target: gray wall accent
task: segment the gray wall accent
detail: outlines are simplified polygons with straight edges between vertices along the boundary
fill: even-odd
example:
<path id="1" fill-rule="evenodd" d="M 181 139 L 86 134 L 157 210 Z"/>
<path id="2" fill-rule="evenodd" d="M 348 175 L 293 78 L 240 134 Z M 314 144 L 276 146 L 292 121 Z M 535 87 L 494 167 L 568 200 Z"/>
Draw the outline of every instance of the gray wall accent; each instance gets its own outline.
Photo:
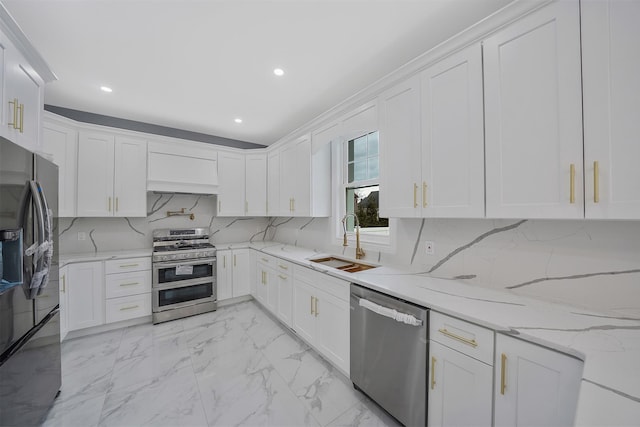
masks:
<path id="1" fill-rule="evenodd" d="M 76 121 L 122 129 L 194 141 L 242 149 L 254 149 L 265 148 L 264 145 L 195 132 L 152 124 L 119 118 L 92 113 L 61 107 L 45 104 L 44 108 L 45 110 L 68 118 Z"/>

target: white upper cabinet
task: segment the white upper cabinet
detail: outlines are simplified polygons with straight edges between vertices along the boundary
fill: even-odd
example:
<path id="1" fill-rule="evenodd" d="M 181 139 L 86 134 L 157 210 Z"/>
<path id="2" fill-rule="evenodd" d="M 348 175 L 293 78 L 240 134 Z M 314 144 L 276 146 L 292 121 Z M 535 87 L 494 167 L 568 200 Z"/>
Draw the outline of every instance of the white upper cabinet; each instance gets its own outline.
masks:
<path id="1" fill-rule="evenodd" d="M 246 154 L 246 180 L 245 185 L 246 207 L 246 215 L 251 216 L 267 216 L 267 156 L 264 154 Z"/>
<path id="2" fill-rule="evenodd" d="M 147 149 L 145 141 L 102 133 L 81 131 L 79 135 L 78 152 L 77 213 L 78 217 L 136 216 L 143 217 L 147 216 L 146 207 L 146 159 Z"/>
<path id="3" fill-rule="evenodd" d="M 310 216 L 311 166 L 311 140 L 310 135 L 305 135 L 294 142 L 287 145 L 281 152 L 280 176 L 281 188 L 280 199 L 281 213 L 286 216 Z"/>
<path id="4" fill-rule="evenodd" d="M 485 122 L 486 178 L 486 216 L 494 218 L 583 218 L 583 184 L 582 115 L 579 2 L 575 1 L 558 1 L 529 14 L 495 33 L 484 41 Z"/>
<path id="5" fill-rule="evenodd" d="M 219 195 L 218 196 L 218 216 L 244 216 L 246 211 L 245 184 L 245 157 L 244 153 L 224 152 L 220 151 L 218 155 Z"/>
<path id="6" fill-rule="evenodd" d="M 380 116 L 379 131 L 381 150 L 380 166 L 381 170 L 380 191 L 380 217 L 418 217 L 419 195 L 421 177 L 420 140 L 420 80 L 417 74 L 379 95 L 379 112 Z"/>
<path id="7" fill-rule="evenodd" d="M 640 1 L 583 0 L 581 4 L 582 24 L 583 93 L 584 101 L 585 216 L 589 218 L 640 219 L 640 169 L 637 164 L 640 157 L 640 144 L 638 140 L 640 133 L 640 27 Z"/>
<path id="8" fill-rule="evenodd" d="M 267 216 L 281 216 L 280 205 L 280 190 L 281 186 L 280 179 L 280 150 L 275 150 L 268 153 L 267 164 Z"/>
<path id="9" fill-rule="evenodd" d="M 52 156 L 54 162 L 59 168 L 59 181 L 58 204 L 59 208 L 58 217 L 76 217 L 76 211 L 77 162 L 77 144 L 78 133 L 74 128 L 51 122 L 45 121 L 43 124 L 43 144 L 42 151 Z"/>
<path id="10" fill-rule="evenodd" d="M 422 161 L 422 180 L 420 184 L 419 205 L 417 209 L 421 209 L 421 217 L 471 217 L 478 218 L 484 216 L 484 132 L 482 66 L 482 54 L 481 45 L 477 43 L 435 64 L 421 73 Z"/>

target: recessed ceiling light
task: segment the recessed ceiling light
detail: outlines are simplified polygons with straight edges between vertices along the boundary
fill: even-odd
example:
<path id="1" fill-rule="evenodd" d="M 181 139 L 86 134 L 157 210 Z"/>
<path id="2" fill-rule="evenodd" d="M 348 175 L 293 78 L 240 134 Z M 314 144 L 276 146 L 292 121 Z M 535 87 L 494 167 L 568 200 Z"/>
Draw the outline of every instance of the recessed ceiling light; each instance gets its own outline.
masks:
<path id="1" fill-rule="evenodd" d="M 242 123 L 243 120 L 240 118 L 236 118 L 234 119 L 235 123 Z"/>
<path id="2" fill-rule="evenodd" d="M 111 93 L 113 90 L 109 87 L 105 86 L 101 86 L 100 89 L 104 92 Z"/>
<path id="3" fill-rule="evenodd" d="M 275 68 L 274 71 L 273 71 L 276 76 L 283 76 L 284 74 L 284 70 L 280 68 Z"/>

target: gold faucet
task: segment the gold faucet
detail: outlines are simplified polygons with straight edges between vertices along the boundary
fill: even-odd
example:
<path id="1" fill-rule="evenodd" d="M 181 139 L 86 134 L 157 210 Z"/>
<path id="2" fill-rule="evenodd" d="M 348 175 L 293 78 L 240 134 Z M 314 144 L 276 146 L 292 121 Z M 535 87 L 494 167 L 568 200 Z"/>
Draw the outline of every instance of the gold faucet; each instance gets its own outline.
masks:
<path id="1" fill-rule="evenodd" d="M 362 259 L 365 254 L 364 250 L 360 247 L 360 228 L 359 221 L 357 215 L 349 213 L 344 216 L 342 220 L 344 232 L 343 237 L 343 246 L 346 247 L 348 246 L 347 237 L 346 221 L 349 216 L 353 216 L 355 221 L 356 245 L 356 259 Z"/>

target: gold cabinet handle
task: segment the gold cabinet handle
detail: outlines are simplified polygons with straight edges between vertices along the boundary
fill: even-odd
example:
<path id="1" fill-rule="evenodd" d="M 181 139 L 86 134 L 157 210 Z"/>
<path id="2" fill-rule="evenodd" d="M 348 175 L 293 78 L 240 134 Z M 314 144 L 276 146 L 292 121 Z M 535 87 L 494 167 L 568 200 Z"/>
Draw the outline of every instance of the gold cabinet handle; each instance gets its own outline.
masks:
<path id="1" fill-rule="evenodd" d="M 288 267 L 284 265 L 282 265 L 280 264 L 279 266 L 281 269 L 288 270 Z"/>
<path id="2" fill-rule="evenodd" d="M 599 203 L 599 162 L 594 160 L 593 164 L 594 174 L 594 203 Z"/>
<path id="3" fill-rule="evenodd" d="M 501 395 L 505 395 L 506 383 L 506 366 L 507 358 L 506 354 L 502 353 L 501 356 L 501 380 L 500 391 Z"/>
<path id="4" fill-rule="evenodd" d="M 434 357 L 432 357 L 431 370 L 431 389 L 433 390 L 435 387 L 436 383 L 435 376 L 435 372 L 436 358 Z"/>
<path id="5" fill-rule="evenodd" d="M 24 113 L 24 104 L 20 104 L 20 108 L 19 106 L 20 112 L 20 120 L 19 129 L 20 133 L 23 133 L 24 127 L 23 129 Z"/>
<path id="6" fill-rule="evenodd" d="M 17 115 L 18 101 L 15 97 L 12 101 L 9 101 L 9 106 L 13 106 L 13 122 L 9 123 L 8 122 L 8 126 L 13 127 L 13 129 L 17 129 L 17 123 L 18 117 Z"/>
<path id="7" fill-rule="evenodd" d="M 66 291 L 66 275 L 63 275 L 62 278 L 62 292 L 65 293 Z"/>
<path id="8" fill-rule="evenodd" d="M 310 298 L 310 314 L 312 315 L 314 314 L 313 309 L 313 302 L 314 298 L 312 295 Z"/>
<path id="9" fill-rule="evenodd" d="M 314 306 L 315 316 L 317 317 L 319 315 L 318 308 L 318 298 L 316 297 L 314 297 Z"/>
<path id="10" fill-rule="evenodd" d="M 139 265 L 138 263 L 134 263 L 132 264 L 124 264 L 120 265 L 120 268 L 128 268 L 140 266 Z"/>
<path id="11" fill-rule="evenodd" d="M 138 285 L 140 283 L 138 282 L 131 282 L 127 283 L 123 283 L 118 286 L 123 287 Z"/>
<path id="12" fill-rule="evenodd" d="M 292 198 L 292 212 L 295 212 L 295 198 Z"/>
<path id="13" fill-rule="evenodd" d="M 446 336 L 461 342 L 475 348 L 479 345 L 477 343 L 474 339 L 470 339 L 460 336 L 449 331 L 445 328 L 444 328 L 437 330 L 441 333 Z"/>
<path id="14" fill-rule="evenodd" d="M 283 280 L 287 280 L 287 276 L 279 275 L 278 277 Z"/>
<path id="15" fill-rule="evenodd" d="M 112 198 L 110 197 L 108 197 L 108 211 L 111 212 L 111 206 Z"/>
<path id="16" fill-rule="evenodd" d="M 121 308 L 120 307 L 120 311 L 124 311 L 138 308 L 139 306 L 140 305 L 135 305 L 133 306 L 129 306 Z"/>
<path id="17" fill-rule="evenodd" d="M 417 203 L 417 192 L 418 186 L 415 182 L 414 185 L 413 192 L 414 208 L 417 208 L 418 204 Z"/>
<path id="18" fill-rule="evenodd" d="M 261 258 L 262 261 L 266 263 L 270 262 L 269 261 L 269 260 L 265 258 Z"/>
<path id="19" fill-rule="evenodd" d="M 573 204 L 575 203 L 575 166 L 574 164 L 570 164 L 570 203 Z"/>
<path id="20" fill-rule="evenodd" d="M 422 195 L 423 203 L 423 207 L 427 208 L 427 186 L 426 182 L 423 181 Z"/>
<path id="21" fill-rule="evenodd" d="M 236 256 L 234 253 L 233 258 L 233 265 L 235 268 L 237 263 L 236 260 Z"/>

